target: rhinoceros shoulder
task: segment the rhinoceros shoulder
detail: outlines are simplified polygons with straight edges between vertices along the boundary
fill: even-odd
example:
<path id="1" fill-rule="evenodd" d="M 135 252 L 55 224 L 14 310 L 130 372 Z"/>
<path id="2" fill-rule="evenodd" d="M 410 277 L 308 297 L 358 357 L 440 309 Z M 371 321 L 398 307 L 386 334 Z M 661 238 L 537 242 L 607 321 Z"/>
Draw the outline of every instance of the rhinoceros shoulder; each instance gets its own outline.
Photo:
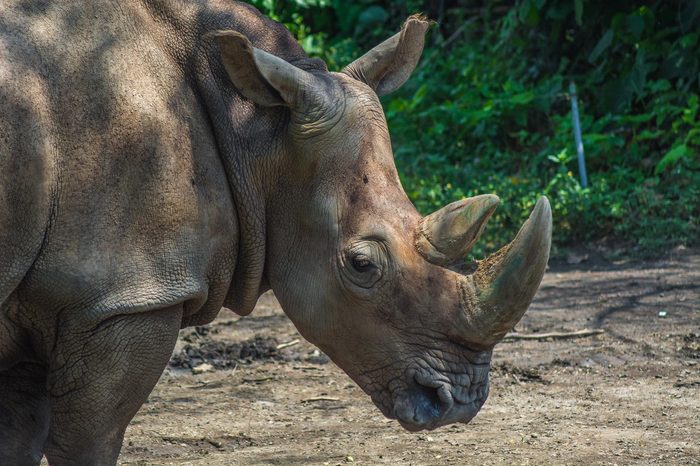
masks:
<path id="1" fill-rule="evenodd" d="M 6 33 L 17 46 L 17 55 L 35 57 L 33 63 L 12 57 L 20 74 L 29 73 L 24 85 L 36 83 L 43 100 L 31 96 L 29 104 L 17 97 L 16 103 L 41 113 L 41 119 L 18 107 L 9 114 L 26 113 L 25 121 L 4 123 L 16 139 L 16 149 L 1 153 L 0 164 L 24 166 L 27 158 L 37 159 L 44 179 L 22 167 L 22 177 L 0 175 L 0 189 L 27 198 L 23 192 L 44 189 L 42 209 L 22 210 L 37 219 L 28 227 L 0 224 L 6 236 L 18 240 L 26 236 L 20 228 L 37 230 L 39 242 L 32 251 L 31 268 L 21 279 L 19 293 L 25 306 L 47 323 L 60 314 L 74 323 L 99 321 L 112 315 L 136 312 L 182 303 L 191 314 L 206 308 L 209 315 L 220 307 L 235 266 L 237 246 L 237 217 L 208 116 L 180 65 L 168 54 L 168 47 L 153 28 L 155 20 L 126 2 L 119 8 L 99 2 L 70 2 L 48 5 L 45 11 L 26 14 L 14 9 L 12 20 L 21 25 Z M 21 95 L 16 84 L 8 89 Z"/>
<path id="2" fill-rule="evenodd" d="M 28 271 L 39 253 L 54 206 L 54 195 L 57 183 L 57 165 L 49 89 L 43 76 L 45 72 L 33 46 L 25 37 L 15 31 L 8 30 L 9 17 L 3 17 L 0 10 L 0 16 L 5 22 L 0 23 L 0 306 Z"/>

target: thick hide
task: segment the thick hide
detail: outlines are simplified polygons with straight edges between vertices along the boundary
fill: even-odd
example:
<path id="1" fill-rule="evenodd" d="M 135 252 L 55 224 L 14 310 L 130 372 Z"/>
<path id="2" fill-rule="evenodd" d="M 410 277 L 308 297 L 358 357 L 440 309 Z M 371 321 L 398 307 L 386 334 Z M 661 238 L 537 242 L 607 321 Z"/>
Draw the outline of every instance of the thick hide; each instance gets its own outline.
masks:
<path id="1" fill-rule="evenodd" d="M 209 323 L 224 306 L 244 316 L 252 311 L 260 294 L 271 288 L 302 335 L 320 347 L 364 389 L 384 414 L 410 430 L 431 429 L 450 423 L 471 421 L 486 400 L 492 347 L 524 314 L 545 271 L 551 238 L 551 210 L 543 197 L 516 239 L 465 276 L 447 267 L 466 256 L 499 201 L 493 194 L 456 202 L 423 219 L 409 201 L 399 182 L 384 114 L 378 98 L 404 84 L 419 61 L 429 22 L 420 16 L 409 17 L 401 30 L 338 73 L 330 73 L 322 61 L 308 58 L 286 29 L 245 4 L 226 0 L 63 1 L 59 2 L 7 0 L 0 3 L 0 464 L 38 464 L 44 454 L 52 465 L 116 463 L 126 426 L 150 392 L 168 360 L 180 327 Z"/>

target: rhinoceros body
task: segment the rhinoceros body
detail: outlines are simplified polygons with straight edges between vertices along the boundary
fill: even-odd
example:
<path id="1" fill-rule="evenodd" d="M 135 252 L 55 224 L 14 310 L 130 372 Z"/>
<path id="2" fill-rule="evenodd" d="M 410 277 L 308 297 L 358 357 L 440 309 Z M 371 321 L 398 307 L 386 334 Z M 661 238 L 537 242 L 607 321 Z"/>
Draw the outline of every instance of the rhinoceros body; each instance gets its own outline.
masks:
<path id="1" fill-rule="evenodd" d="M 420 55 L 428 22 L 412 16 L 400 32 L 348 66 L 342 73 L 330 73 L 321 61 L 308 58 L 286 30 L 245 4 L 227 1 L 32 2 L 11 0 L 0 3 L 0 464 L 37 464 L 44 453 L 52 464 L 114 464 L 126 427 L 151 390 L 167 362 L 180 327 L 208 323 L 224 305 L 242 315 L 251 312 L 259 295 L 270 287 L 303 335 L 321 347 L 368 393 L 384 414 L 415 430 L 471 420 L 486 399 L 491 348 L 522 317 L 539 283 L 548 257 L 551 223 L 548 203 L 542 199 L 514 242 L 481 264 L 473 275 L 463 276 L 443 267 L 466 254 L 498 202 L 490 194 L 454 203 L 423 219 L 405 197 L 394 168 L 388 132 L 377 96 L 393 91 L 408 78 Z"/>

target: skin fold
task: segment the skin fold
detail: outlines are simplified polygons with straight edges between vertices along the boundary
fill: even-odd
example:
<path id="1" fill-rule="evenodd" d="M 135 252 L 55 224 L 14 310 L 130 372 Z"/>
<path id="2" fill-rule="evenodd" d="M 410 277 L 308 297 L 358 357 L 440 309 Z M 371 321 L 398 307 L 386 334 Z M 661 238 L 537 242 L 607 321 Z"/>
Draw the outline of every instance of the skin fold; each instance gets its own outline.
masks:
<path id="1" fill-rule="evenodd" d="M 270 287 L 300 332 L 324 351 L 363 388 L 385 415 L 412 431 L 472 420 L 487 398 L 491 348 L 523 315 L 539 284 L 549 255 L 552 216 L 546 199 L 541 199 L 516 239 L 465 277 L 446 267 L 465 256 L 499 201 L 493 194 L 460 201 L 423 218 L 404 194 L 394 165 L 389 133 L 378 96 L 394 91 L 408 79 L 420 56 L 429 22 L 417 15 L 408 19 L 401 31 L 337 73 L 331 73 L 320 60 L 308 58 L 287 30 L 244 3 L 225 1 L 28 2 L 11 0 L 0 5 L 0 464 L 38 464 L 44 454 L 51 464 L 115 464 L 128 423 L 146 399 L 168 361 L 180 327 L 210 323 L 224 306 L 244 316 L 252 311 L 259 296 Z"/>

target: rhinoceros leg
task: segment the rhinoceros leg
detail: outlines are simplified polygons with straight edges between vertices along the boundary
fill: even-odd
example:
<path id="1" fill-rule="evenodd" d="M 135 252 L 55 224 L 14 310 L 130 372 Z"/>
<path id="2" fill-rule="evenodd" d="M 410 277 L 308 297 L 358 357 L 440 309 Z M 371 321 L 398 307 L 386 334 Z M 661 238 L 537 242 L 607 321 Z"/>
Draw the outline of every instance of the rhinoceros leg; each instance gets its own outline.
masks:
<path id="1" fill-rule="evenodd" d="M 28 363 L 22 363 L 0 373 L 0 465 L 38 465 L 43 455 L 42 451 L 48 432 L 49 415 L 48 398 L 45 385 L 46 379 L 45 368 L 36 364 Z"/>
<path id="2" fill-rule="evenodd" d="M 51 465 L 112 465 L 116 463 L 126 427 L 148 396 L 168 361 L 176 341 L 181 322 L 182 306 L 144 313 L 114 316 L 89 329 L 62 329 L 52 358 L 48 381 L 51 415 L 48 441 L 45 448 L 45 454 Z"/>

